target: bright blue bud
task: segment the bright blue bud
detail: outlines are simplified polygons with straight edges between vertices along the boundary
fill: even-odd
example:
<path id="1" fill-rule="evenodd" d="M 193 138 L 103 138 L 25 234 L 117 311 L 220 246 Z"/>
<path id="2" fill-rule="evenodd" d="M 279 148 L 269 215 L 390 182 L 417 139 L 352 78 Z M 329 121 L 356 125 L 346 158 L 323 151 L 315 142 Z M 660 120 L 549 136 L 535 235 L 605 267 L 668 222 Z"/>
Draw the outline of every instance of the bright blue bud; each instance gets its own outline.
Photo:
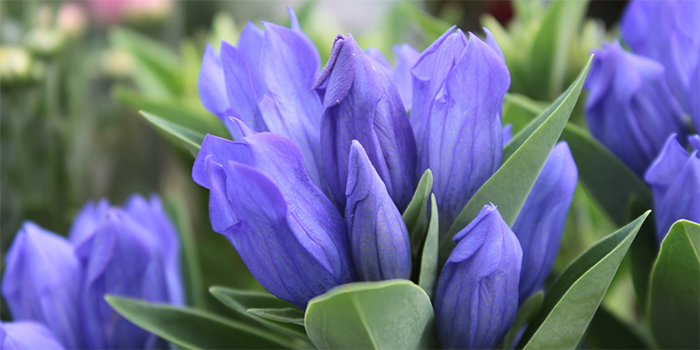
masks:
<path id="1" fill-rule="evenodd" d="M 500 49 L 487 29 L 486 43 L 471 33 L 469 41 L 461 30 L 454 32 L 452 27 L 424 51 L 413 68 L 413 101 L 411 120 L 416 137 L 418 153 L 418 165 L 416 169 L 420 175 L 427 169 L 432 169 L 434 180 L 433 190 L 438 204 L 441 231 L 446 232 L 469 200 L 480 187 L 500 167 L 502 154 L 502 138 L 501 115 L 503 98 L 510 85 L 510 76 Z"/>
<path id="2" fill-rule="evenodd" d="M 360 280 L 369 281 L 375 281 L 393 279 L 410 279 L 412 270 L 410 240 L 407 228 L 399 211 L 391 199 L 384 184 L 371 163 L 361 144 L 353 139 L 350 152 L 348 169 L 346 217 L 351 251 L 356 271 Z"/>
<path id="3" fill-rule="evenodd" d="M 544 282 L 550 272 L 558 253 L 566 219 L 573 197 L 578 177 L 577 168 L 567 143 L 561 141 L 552 150 L 543 168 L 513 225 L 512 229 L 518 239 L 523 251 L 522 266 L 522 272 L 519 285 L 519 299 L 521 303 L 542 288 Z"/>
<path id="4" fill-rule="evenodd" d="M 304 166 L 301 152 L 294 142 L 283 136 L 271 133 L 258 133 L 246 137 L 239 143 L 207 135 L 193 167 L 193 180 L 210 191 L 209 211 L 212 228 L 229 239 L 252 274 L 269 292 L 304 309 L 310 299 L 336 286 L 354 280 L 354 272 L 348 249 L 346 225 L 342 217 L 333 204 L 311 180 Z"/>
<path id="5" fill-rule="evenodd" d="M 399 209 L 403 211 L 412 198 L 416 183 L 416 155 L 415 142 L 406 111 L 396 86 L 393 81 L 393 73 L 389 68 L 367 55 L 358 45 L 352 36 L 337 35 L 335 40 L 329 61 L 314 86 L 315 89 L 326 83 L 321 130 L 321 142 L 325 173 L 334 199 L 341 211 L 345 209 L 345 190 L 348 174 L 348 159 L 352 140 L 358 140 L 364 147 L 370 160 L 387 188 L 389 194 Z"/>
<path id="6" fill-rule="evenodd" d="M 369 57 L 373 59 L 377 62 L 390 69 L 392 69 L 390 64 L 386 58 L 384 56 L 378 49 L 371 47 L 367 49 L 366 48 L 365 52 Z"/>
<path id="7" fill-rule="evenodd" d="M 614 154 L 641 176 L 658 154 L 670 133 L 684 133 L 685 128 L 682 109 L 673 96 L 664 77 L 664 67 L 655 61 L 624 51 L 618 43 L 611 43 L 596 51 L 585 86 L 590 91 L 586 103 L 586 116 L 592 135 L 600 141 Z"/>
<path id="8" fill-rule="evenodd" d="M 394 79 L 405 108 L 407 111 L 411 109 L 413 96 L 412 85 L 412 80 L 411 69 L 417 61 L 420 55 L 419 52 L 408 44 L 404 44 L 400 46 L 394 46 L 394 50 L 397 60 L 394 72 Z"/>
<path id="9" fill-rule="evenodd" d="M 700 25 L 698 18 L 700 14 L 700 1 L 690 0 L 643 1 L 637 0 L 630 2 L 623 15 L 620 28 L 622 37 L 635 53 L 651 58 L 661 63 L 665 68 L 665 74 L 671 90 L 687 112 L 694 116 L 696 129 L 700 129 L 700 117 L 692 111 L 697 111 L 700 100 L 700 94 L 690 86 L 700 81 Z"/>
<path id="10" fill-rule="evenodd" d="M 6 256 L 6 268 L 2 282 L 2 294 L 15 320 L 31 320 L 44 324 L 54 331 L 59 341 L 68 348 L 83 348 L 79 335 L 79 319 L 80 285 L 82 278 L 82 271 L 70 243 L 62 237 L 43 229 L 32 222 L 25 222 L 17 234 Z"/>
<path id="11" fill-rule="evenodd" d="M 24 321 L 22 322 L 0 323 L 0 349 L 9 350 L 33 350 L 40 349 L 44 350 L 65 349 L 56 339 L 53 333 L 42 324 L 30 321 Z"/>
<path id="12" fill-rule="evenodd" d="M 645 180 L 651 185 L 654 196 L 654 208 L 658 242 L 662 241 L 675 221 L 682 219 L 700 223 L 700 161 L 699 157 L 700 147 L 700 139 L 699 135 L 693 135 L 688 138 L 692 151 L 688 152 L 679 143 L 674 133 L 667 140 L 662 150 L 645 174 Z"/>
<path id="13" fill-rule="evenodd" d="M 438 281 L 434 303 L 437 334 L 443 349 L 492 349 L 497 346 L 513 324 L 518 307 L 518 287 L 521 270 L 522 250 L 515 235 L 501 217 L 495 206 L 487 204 L 474 220 L 454 237 L 457 244 L 443 268 Z"/>

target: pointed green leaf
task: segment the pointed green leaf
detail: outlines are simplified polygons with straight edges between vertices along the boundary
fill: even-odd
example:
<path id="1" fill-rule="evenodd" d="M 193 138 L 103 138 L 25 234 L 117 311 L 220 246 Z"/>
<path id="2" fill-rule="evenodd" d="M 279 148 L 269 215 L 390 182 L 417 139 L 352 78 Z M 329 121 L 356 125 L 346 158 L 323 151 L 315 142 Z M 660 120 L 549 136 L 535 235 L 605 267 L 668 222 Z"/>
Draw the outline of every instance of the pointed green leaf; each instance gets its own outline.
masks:
<path id="1" fill-rule="evenodd" d="M 259 329 L 212 314 L 202 310 L 187 308 L 178 308 L 163 304 L 152 304 L 134 299 L 111 296 L 107 295 L 105 299 L 116 312 L 138 326 L 180 347 L 188 349 L 258 349 L 281 348 L 293 348 L 295 344 L 288 339 L 263 329 Z"/>
<path id="2" fill-rule="evenodd" d="M 534 320 L 540 312 L 544 298 L 544 293 L 540 291 L 527 299 L 518 309 L 515 320 L 511 328 L 504 338 L 504 339 L 499 349 L 513 349 L 515 340 L 517 342 L 517 338 L 523 327 Z"/>
<path id="3" fill-rule="evenodd" d="M 574 349 L 581 339 L 607 291 L 609 286 L 630 246 L 643 222 L 649 214 L 649 211 L 624 227 L 595 244 L 569 266 L 548 291 L 540 314 L 529 326 L 520 342 L 521 347 L 524 343 L 524 349 Z"/>
<path id="4" fill-rule="evenodd" d="M 323 349 L 417 349 L 421 344 L 423 338 L 428 338 L 433 331 L 433 320 L 434 316 L 430 299 L 422 289 L 409 280 L 390 280 L 378 282 L 360 282 L 343 285 L 335 288 L 326 293 L 311 300 L 306 311 L 305 322 L 308 335 L 316 346 Z"/>
<path id="5" fill-rule="evenodd" d="M 291 323 L 299 325 L 304 327 L 304 313 L 297 308 L 282 308 L 278 309 L 274 308 L 268 308 L 264 309 L 260 308 L 252 308 L 247 310 L 248 312 L 269 320 L 284 323 Z"/>
<path id="6" fill-rule="evenodd" d="M 146 120 L 160 131 L 173 136 L 178 141 L 188 150 L 189 150 L 195 158 L 201 148 L 201 144 L 204 139 L 204 135 L 195 131 L 186 128 L 168 121 L 157 116 L 143 111 L 139 112 Z"/>
<path id="7" fill-rule="evenodd" d="M 658 345 L 662 348 L 677 348 L 696 349 L 700 348 L 700 260 L 698 256 L 698 249 L 700 245 L 700 225 L 686 220 L 680 220 L 674 224 L 662 242 L 657 260 L 652 271 L 649 294 L 649 317 L 652 333 Z"/>
<path id="8" fill-rule="evenodd" d="M 506 149 L 523 138 L 522 143 L 503 164 L 497 172 L 480 188 L 464 208 L 447 234 L 440 243 L 440 261 L 445 262 L 455 244 L 452 240 L 455 234 L 475 218 L 484 205 L 491 203 L 497 205 L 500 213 L 507 224 L 512 225 L 537 178 L 551 150 L 556 143 L 576 103 L 592 60 L 590 60 L 574 83 L 557 102 L 550 107 L 530 124 L 535 126 L 534 131 L 529 131 L 530 125 L 520 133 L 507 145 Z M 523 133 L 531 133 L 526 138 Z"/>
<path id="9" fill-rule="evenodd" d="M 403 214 L 403 219 L 408 229 L 411 242 L 412 252 L 412 256 L 415 260 L 419 256 L 421 248 L 425 239 L 428 227 L 428 200 L 432 191 L 433 177 L 429 168 L 422 176 L 411 201 Z"/>
<path id="10" fill-rule="evenodd" d="M 418 281 L 419 286 L 425 291 L 428 296 L 432 299 L 433 294 L 438 274 L 438 248 L 439 226 L 439 220 L 438 211 L 434 194 L 431 194 L 431 215 L 426 237 L 421 254 L 420 265 L 420 269 Z"/>

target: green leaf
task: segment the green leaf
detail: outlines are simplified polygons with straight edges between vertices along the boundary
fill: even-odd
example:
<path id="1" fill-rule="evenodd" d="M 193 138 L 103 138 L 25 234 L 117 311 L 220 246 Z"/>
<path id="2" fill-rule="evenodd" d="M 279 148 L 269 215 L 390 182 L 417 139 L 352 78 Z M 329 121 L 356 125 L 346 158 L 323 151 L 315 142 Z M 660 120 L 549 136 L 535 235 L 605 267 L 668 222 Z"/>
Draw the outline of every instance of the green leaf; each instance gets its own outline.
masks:
<path id="1" fill-rule="evenodd" d="M 517 337 L 523 327 L 534 320 L 540 312 L 544 298 L 544 293 L 540 291 L 527 299 L 520 307 L 517 312 L 515 320 L 511 328 L 504 338 L 504 339 L 499 349 L 513 349 L 515 341 L 517 341 Z"/>
<path id="2" fill-rule="evenodd" d="M 188 303 L 198 308 L 205 308 L 206 304 L 205 295 L 203 290 L 202 273 L 200 264 L 198 251 L 189 215 L 186 209 L 183 198 L 179 195 L 169 195 L 166 199 L 166 209 L 169 215 L 176 227 L 180 239 L 182 250 L 181 255 L 183 263 L 183 280 L 187 291 Z"/>
<path id="3" fill-rule="evenodd" d="M 419 276 L 418 281 L 419 286 L 425 291 L 428 296 L 432 299 L 433 294 L 438 275 L 438 254 L 439 220 L 438 211 L 434 194 L 431 194 L 431 216 L 426 238 L 423 247 L 421 255 Z"/>
<path id="4" fill-rule="evenodd" d="M 139 113 L 151 124 L 163 133 L 171 135 L 196 157 L 201 148 L 201 144 L 204 139 L 204 135 L 195 131 L 186 128 L 168 121 L 150 113 L 142 111 Z"/>
<path id="5" fill-rule="evenodd" d="M 152 304 L 138 300 L 107 295 L 105 299 L 116 312 L 138 326 L 180 347 L 188 349 L 252 349 L 291 348 L 295 345 L 285 338 L 269 331 L 254 328 L 201 310 L 188 308 L 179 308 L 161 304 Z"/>
<path id="6" fill-rule="evenodd" d="M 512 225 L 537 178 L 551 150 L 557 141 L 576 103 L 589 68 L 591 59 L 572 86 L 551 106 L 522 131 L 506 146 L 503 154 L 513 144 L 524 138 L 521 144 L 503 164 L 497 172 L 480 188 L 464 208 L 448 232 L 440 243 L 440 261 L 445 262 L 455 244 L 452 240 L 453 236 L 474 219 L 483 207 L 491 202 L 498 206 L 498 210 L 507 224 Z"/>
<path id="7" fill-rule="evenodd" d="M 526 331 L 520 343 L 526 349 L 554 348 L 561 349 L 574 349 L 581 339 L 607 291 L 609 286 L 630 246 L 643 222 L 649 214 L 648 210 L 647 212 L 629 224 L 595 244 L 568 267 L 547 292 L 540 315 L 533 321 Z"/>
<path id="8" fill-rule="evenodd" d="M 325 349 L 417 349 L 421 344 L 421 339 L 433 332 L 433 311 L 430 299 L 420 287 L 407 280 L 390 280 L 378 282 L 361 282 L 348 284 L 337 287 L 322 295 L 310 300 L 306 311 L 305 322 L 308 335 L 317 347 Z"/>
<path id="9" fill-rule="evenodd" d="M 700 260 L 698 256 L 698 249 L 700 245 L 700 225 L 686 220 L 680 220 L 673 225 L 661 244 L 658 258 L 653 268 L 651 278 L 648 303 L 649 317 L 652 333 L 658 345 L 662 348 L 679 348 L 696 349 L 700 348 Z"/>
<path id="10" fill-rule="evenodd" d="M 504 99 L 502 124 L 504 125 L 511 124 L 513 135 L 515 135 L 522 130 L 537 116 L 548 106 L 544 105 L 540 102 L 532 100 L 523 95 L 515 93 L 506 93 Z"/>
<path id="11" fill-rule="evenodd" d="M 239 290 L 218 286 L 214 286 L 209 289 L 211 294 L 225 305 L 234 310 L 247 319 L 251 319 L 259 323 L 272 330 L 307 341 L 309 341 L 304 328 L 292 323 L 281 323 L 264 318 L 259 315 L 248 311 L 252 309 L 294 309 L 297 307 L 292 304 L 277 298 L 268 292 L 249 291 Z"/>
<path id="12" fill-rule="evenodd" d="M 398 6 L 398 11 L 407 18 L 415 22 L 423 31 L 427 38 L 426 39 L 427 42 L 432 42 L 438 38 L 448 30 L 453 25 L 433 16 L 418 8 L 414 5 L 407 2 L 401 2 Z"/>
<path id="13" fill-rule="evenodd" d="M 585 348 L 608 349 L 650 349 L 649 345 L 643 340 L 625 324 L 612 314 L 602 305 L 598 309 L 589 326 L 584 340 Z"/>
<path id="14" fill-rule="evenodd" d="M 291 323 L 299 325 L 304 327 L 304 313 L 297 308 L 283 308 L 279 309 L 273 308 L 252 308 L 247 310 L 248 312 L 269 320 L 284 323 Z"/>
<path id="15" fill-rule="evenodd" d="M 403 214 L 403 219 L 408 229 L 411 242 L 412 252 L 412 256 L 415 260 L 419 256 L 428 228 L 428 200 L 432 191 L 433 177 L 429 168 L 422 176 L 411 201 Z"/>

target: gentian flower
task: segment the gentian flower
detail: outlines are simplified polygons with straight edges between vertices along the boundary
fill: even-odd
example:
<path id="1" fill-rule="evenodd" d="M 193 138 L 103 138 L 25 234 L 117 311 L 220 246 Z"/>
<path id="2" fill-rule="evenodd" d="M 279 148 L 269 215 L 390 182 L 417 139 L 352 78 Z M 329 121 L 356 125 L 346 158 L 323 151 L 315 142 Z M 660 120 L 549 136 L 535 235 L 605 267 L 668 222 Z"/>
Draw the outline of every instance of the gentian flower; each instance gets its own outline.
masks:
<path id="1" fill-rule="evenodd" d="M 65 348 L 116 349 L 143 349 L 163 346 L 157 337 L 119 317 L 104 300 L 104 294 L 113 294 L 156 302 L 180 305 L 184 304 L 184 294 L 180 278 L 178 236 L 172 224 L 167 217 L 158 198 L 154 196 L 147 200 L 139 196 L 132 196 L 122 208 L 111 208 L 106 200 L 86 204 L 77 217 L 71 229 L 68 240 L 30 223 L 25 223 L 12 244 L 6 259 L 6 271 L 3 279 L 2 292 L 15 319 L 40 322 L 49 328 Z"/>
<path id="2" fill-rule="evenodd" d="M 469 41 L 461 30 L 454 31 L 452 27 L 424 51 L 412 69 L 413 81 L 413 100 L 411 120 L 416 137 L 418 156 L 417 174 L 421 174 L 427 169 L 431 169 L 434 177 L 433 189 L 439 210 L 441 233 L 446 232 L 469 200 L 480 187 L 500 167 L 502 154 L 502 135 L 501 118 L 503 98 L 510 85 L 510 76 L 500 49 L 487 29 L 486 43 L 471 33 Z"/>
<path id="3" fill-rule="evenodd" d="M 416 183 L 416 155 L 415 142 L 407 114 L 397 88 L 393 80 L 393 74 L 390 68 L 367 55 L 357 44 L 351 34 L 346 37 L 339 34 L 335 39 L 331 55 L 314 88 L 325 86 L 325 93 L 321 126 L 321 150 L 326 177 L 335 201 L 341 211 L 345 208 L 345 186 L 348 175 L 348 161 L 352 140 L 358 140 L 363 146 L 372 164 L 385 184 L 390 195 L 399 210 L 405 209 L 413 195 Z"/>
<path id="4" fill-rule="evenodd" d="M 333 204 L 311 180 L 303 162 L 301 151 L 291 140 L 281 135 L 269 133 L 257 133 L 245 137 L 239 143 L 207 135 L 193 167 L 193 178 L 196 183 L 210 190 L 210 218 L 213 230 L 227 237 L 239 253 L 249 270 L 269 292 L 304 309 L 310 299 L 338 285 L 354 280 L 354 271 L 348 248 L 347 231 L 343 217 Z"/>
<path id="5" fill-rule="evenodd" d="M 618 43 L 611 43 L 596 51 L 585 86 L 590 91 L 586 105 L 586 116 L 592 135 L 599 140 L 634 171 L 641 176 L 657 155 L 670 133 L 684 134 L 685 130 L 682 109 L 671 93 L 664 75 L 664 67 L 655 61 L 624 51 Z"/>
<path id="6" fill-rule="evenodd" d="M 62 350 L 64 348 L 56 339 L 52 332 L 40 323 L 29 321 L 17 322 L 4 323 L 0 322 L 0 349 L 11 350 L 24 350 L 43 349 L 47 350 L 51 349 Z"/>
<path id="7" fill-rule="evenodd" d="M 700 94 L 690 86 L 700 81 L 700 22 L 697 17 L 700 12 L 700 2 L 690 0 L 643 1 L 637 0 L 629 3 L 621 19 L 621 33 L 622 37 L 635 53 L 655 60 L 664 65 L 667 80 L 671 90 L 686 111 L 695 117 L 695 127 L 700 131 L 700 121 L 698 115 L 693 113 L 700 103 Z"/>
<path id="8" fill-rule="evenodd" d="M 572 201 L 578 177 L 577 168 L 568 146 L 567 142 L 560 142 L 552 150 L 521 210 L 512 227 L 514 233 L 518 239 L 523 251 L 522 264 L 522 270 L 519 286 L 519 299 L 521 303 L 542 288 L 544 282 L 550 272 L 558 253 L 568 211 Z"/>
<path id="9" fill-rule="evenodd" d="M 434 301 L 436 326 L 439 341 L 444 349 L 486 349 L 495 348 L 511 327 L 514 321 L 518 306 L 518 286 L 521 272 L 522 250 L 515 235 L 501 217 L 495 206 L 487 204 L 474 220 L 454 237 L 457 244 L 445 264 L 439 277 Z"/>
<path id="10" fill-rule="evenodd" d="M 699 157 L 700 147 L 700 139 L 699 135 L 693 135 L 688 138 L 692 151 L 688 152 L 680 145 L 675 134 L 671 134 L 668 138 L 662 150 L 645 174 L 645 180 L 651 185 L 654 197 L 654 208 L 658 242 L 662 241 L 675 221 L 684 219 L 700 223 L 700 161 Z"/>
<path id="11" fill-rule="evenodd" d="M 394 50 L 397 60 L 394 72 L 394 79 L 405 108 L 408 112 L 411 109 L 413 96 L 412 85 L 412 78 L 411 69 L 415 64 L 420 56 L 420 52 L 419 52 L 408 44 L 404 44 L 400 46 L 394 46 Z"/>
<path id="12" fill-rule="evenodd" d="M 401 215 L 391 199 L 385 185 L 374 168 L 361 144 L 353 139 L 349 157 L 347 188 L 346 190 L 347 202 L 345 216 L 347 224 L 351 251 L 356 271 L 360 280 L 373 281 L 392 279 L 410 279 L 412 269 L 410 240 L 407 228 Z"/>

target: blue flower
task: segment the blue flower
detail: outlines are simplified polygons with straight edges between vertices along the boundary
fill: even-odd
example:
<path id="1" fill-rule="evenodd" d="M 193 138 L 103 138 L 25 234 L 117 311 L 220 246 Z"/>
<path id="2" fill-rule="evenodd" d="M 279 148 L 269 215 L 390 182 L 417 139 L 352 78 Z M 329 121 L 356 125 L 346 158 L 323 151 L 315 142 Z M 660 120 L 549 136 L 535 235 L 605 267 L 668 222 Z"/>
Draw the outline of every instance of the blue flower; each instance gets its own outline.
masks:
<path id="1" fill-rule="evenodd" d="M 22 322 L 0 323 L 0 349 L 11 350 L 33 350 L 38 349 L 51 350 L 55 349 L 60 350 L 65 349 L 56 339 L 53 333 L 43 325 L 39 323 L 30 321 L 24 321 Z"/>
<path id="2" fill-rule="evenodd" d="M 654 197 L 654 208 L 658 242 L 662 241 L 675 221 L 684 219 L 700 223 L 700 138 L 697 134 L 687 137 L 693 151 L 688 152 L 678 142 L 676 134 L 669 136 L 662 150 L 645 174 L 645 180 L 651 185 Z"/>
<path id="3" fill-rule="evenodd" d="M 347 189 L 346 188 L 347 202 L 345 216 L 348 229 L 350 246 L 356 271 L 360 280 L 373 281 L 392 279 L 410 279 L 412 266 L 410 241 L 407 228 L 399 211 L 391 199 L 384 184 L 375 170 L 361 144 L 353 139 L 349 157 Z"/>
<path id="4" fill-rule="evenodd" d="M 338 285 L 355 280 L 348 246 L 347 229 L 342 216 L 333 204 L 311 180 L 302 160 L 302 153 L 292 141 L 283 136 L 270 133 L 257 133 L 245 137 L 239 143 L 207 135 L 193 167 L 193 178 L 196 183 L 210 190 L 210 218 L 213 230 L 227 237 L 239 253 L 249 270 L 266 289 L 278 297 L 304 308 L 310 299 Z"/>
<path id="5" fill-rule="evenodd" d="M 372 164 L 386 186 L 390 196 L 400 210 L 404 210 L 412 197 L 416 182 L 416 155 L 415 142 L 407 114 L 397 88 L 393 80 L 393 74 L 389 67 L 366 54 L 357 44 L 351 34 L 347 37 L 340 34 L 336 36 L 330 58 L 314 87 L 325 86 L 325 93 L 321 126 L 321 149 L 326 177 L 335 201 L 341 211 L 345 208 L 345 186 L 348 175 L 348 159 L 352 140 L 358 140 L 363 146 Z"/>
<path id="6" fill-rule="evenodd" d="M 634 171 L 641 176 L 658 154 L 668 136 L 672 133 L 684 134 L 685 130 L 683 111 L 672 95 L 664 76 L 664 67 L 653 60 L 624 51 L 618 43 L 611 43 L 596 51 L 585 86 L 589 92 L 586 108 L 586 116 L 592 135 L 599 140 Z"/>
<path id="7" fill-rule="evenodd" d="M 697 114 L 700 102 L 700 94 L 697 89 L 697 85 L 700 80 L 700 24 L 697 17 L 700 12 L 700 2 L 690 0 L 643 1 L 637 0 L 629 3 L 621 20 L 621 33 L 622 37 L 635 53 L 650 58 L 659 62 L 665 67 L 665 74 L 671 90 L 686 111 L 694 117 L 695 127 L 700 130 L 700 116 Z"/>
<path id="8" fill-rule="evenodd" d="M 438 280 L 434 302 L 437 334 L 443 349 L 488 349 L 495 348 L 511 327 L 514 321 L 518 306 L 518 286 L 521 272 L 522 250 L 515 235 L 501 217 L 495 206 L 487 204 L 474 220 L 453 238 L 457 243 L 443 268 Z"/>
<path id="9" fill-rule="evenodd" d="M 3 281 L 2 292 L 15 319 L 40 322 L 49 328 L 65 348 L 114 349 L 144 349 L 164 346 L 158 338 L 116 314 L 104 300 L 104 294 L 112 294 L 154 302 L 184 305 L 184 294 L 180 277 L 178 237 L 158 198 L 154 195 L 148 200 L 136 195 L 130 198 L 123 208 L 111 208 L 106 200 L 86 204 L 77 216 L 70 231 L 69 240 L 26 222 L 12 244 L 6 259 L 7 268 Z"/>
<path id="10" fill-rule="evenodd" d="M 513 231 L 519 240 L 523 252 L 522 265 L 519 288 L 519 299 L 521 303 L 542 288 L 544 282 L 550 272 L 558 253 L 567 215 L 574 193 L 578 177 L 577 167 L 566 142 L 560 142 L 554 147 L 512 227 Z"/>
<path id="11" fill-rule="evenodd" d="M 404 44 L 400 46 L 394 46 L 394 50 L 397 60 L 394 72 L 394 79 L 402 100 L 407 111 L 411 109 L 413 96 L 412 83 L 412 79 L 411 68 L 415 65 L 421 53 L 419 52 L 408 44 Z"/>
<path id="12" fill-rule="evenodd" d="M 510 85 L 510 76 L 500 49 L 487 29 L 486 43 L 471 33 L 469 40 L 460 29 L 454 32 L 452 27 L 424 51 L 411 71 L 413 75 L 413 98 L 411 121 L 416 137 L 418 156 L 417 174 L 422 174 L 427 168 L 432 170 L 434 178 L 433 190 L 438 204 L 441 232 L 446 232 L 469 200 L 480 187 L 501 165 L 503 135 L 501 124 L 501 114 L 503 98 Z"/>

